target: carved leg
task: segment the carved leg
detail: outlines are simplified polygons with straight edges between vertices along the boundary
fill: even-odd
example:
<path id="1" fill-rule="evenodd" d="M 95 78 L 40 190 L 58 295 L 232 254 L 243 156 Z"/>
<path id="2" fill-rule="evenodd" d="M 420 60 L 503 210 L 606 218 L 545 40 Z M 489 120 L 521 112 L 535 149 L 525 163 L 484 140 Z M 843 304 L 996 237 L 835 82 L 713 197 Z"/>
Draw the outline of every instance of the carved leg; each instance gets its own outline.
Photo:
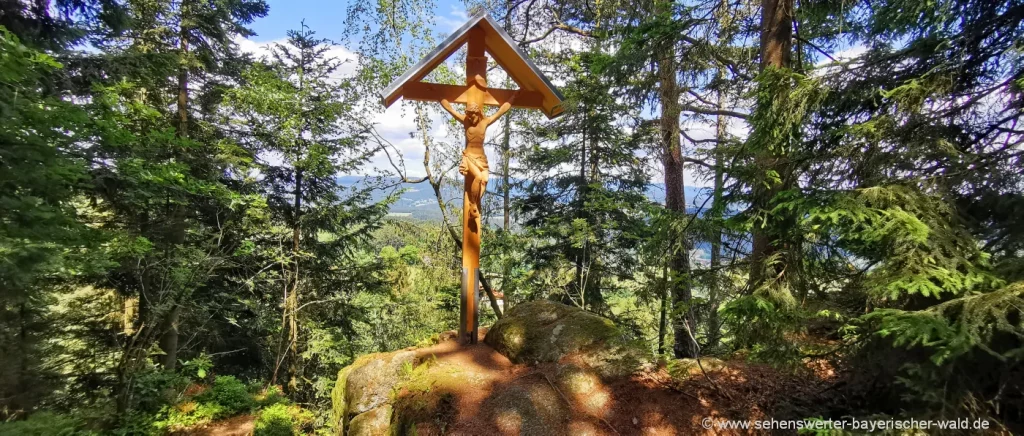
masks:
<path id="1" fill-rule="evenodd" d="M 480 209 L 482 206 L 482 198 L 485 192 L 488 179 L 488 171 L 485 169 L 481 171 L 481 176 L 476 180 L 474 196 L 474 218 L 480 218 Z"/>

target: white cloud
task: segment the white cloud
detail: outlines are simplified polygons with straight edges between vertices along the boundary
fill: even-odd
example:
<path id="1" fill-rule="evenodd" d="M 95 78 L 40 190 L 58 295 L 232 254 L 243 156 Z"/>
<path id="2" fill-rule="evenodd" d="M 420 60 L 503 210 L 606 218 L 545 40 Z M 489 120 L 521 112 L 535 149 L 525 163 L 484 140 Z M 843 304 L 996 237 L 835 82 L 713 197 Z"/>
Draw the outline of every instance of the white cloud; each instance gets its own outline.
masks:
<path id="1" fill-rule="evenodd" d="M 452 33 L 466 23 L 469 19 L 467 11 L 459 8 L 452 4 L 450 8 L 449 16 L 437 14 L 435 17 L 438 27 L 441 32 Z"/>
<path id="2" fill-rule="evenodd" d="M 809 73 L 814 77 L 821 77 L 840 72 L 845 68 L 856 65 L 858 63 L 853 61 L 868 51 L 868 47 L 863 45 L 856 45 L 837 52 L 832 55 L 832 59 L 824 57 L 817 62 L 814 69 Z"/>
<path id="3" fill-rule="evenodd" d="M 425 176 L 426 172 L 423 163 L 424 146 L 417 132 L 414 105 L 400 101 L 385 110 L 368 114 L 378 134 L 394 146 L 390 151 L 391 161 L 383 151 L 377 151 L 359 175 L 377 175 L 394 172 L 391 160 L 404 162 L 406 175 L 413 178 Z M 450 116 L 438 107 L 430 110 L 430 137 L 438 147 L 443 147 L 447 150 L 463 146 L 462 134 L 448 125 Z M 545 49 L 578 51 L 584 49 L 584 40 L 576 35 L 561 35 L 542 41 Z M 338 79 L 354 74 L 358 56 L 344 46 L 334 46 L 327 54 L 347 63 L 337 72 Z M 284 38 L 268 41 L 255 41 L 238 37 L 236 41 L 242 51 L 258 57 L 269 56 L 271 45 L 286 42 Z M 468 19 L 467 12 L 453 6 L 449 14 L 436 16 L 439 29 L 453 31 L 462 26 Z M 697 176 L 694 165 L 686 165 L 685 182 L 687 186 L 708 186 L 711 181 Z M 689 136 L 701 139 L 714 135 L 714 128 L 709 125 L 686 125 Z M 648 159 L 652 164 L 653 182 L 660 183 L 664 180 L 660 159 L 655 157 Z M 486 150 L 491 167 L 496 170 L 500 160 L 496 148 L 488 146 Z M 502 123 L 497 123 L 488 130 L 488 138 L 499 138 L 502 133 Z M 450 156 L 437 151 L 432 154 L 432 160 L 457 158 L 457 154 Z M 504 72 L 496 71 L 490 79 L 495 83 L 500 83 L 505 76 Z M 447 65 L 457 73 L 463 71 L 464 67 L 450 60 Z M 565 84 L 562 77 L 551 77 L 553 82 L 560 85 Z M 458 175 L 450 172 L 447 177 Z"/>
<path id="4" fill-rule="evenodd" d="M 856 45 L 836 53 L 832 56 L 838 60 L 850 60 L 860 56 L 868 51 L 868 47 L 861 45 Z"/>
<path id="5" fill-rule="evenodd" d="M 330 49 L 326 51 L 325 56 L 329 58 L 333 58 L 341 62 L 340 67 L 332 75 L 333 79 L 338 80 L 355 75 L 358 55 L 341 45 L 333 45 Z M 271 53 L 271 47 L 277 44 L 286 44 L 287 38 L 282 38 L 261 42 L 254 41 L 240 37 L 236 37 L 234 41 L 242 52 L 249 53 L 258 58 L 270 57 Z"/>

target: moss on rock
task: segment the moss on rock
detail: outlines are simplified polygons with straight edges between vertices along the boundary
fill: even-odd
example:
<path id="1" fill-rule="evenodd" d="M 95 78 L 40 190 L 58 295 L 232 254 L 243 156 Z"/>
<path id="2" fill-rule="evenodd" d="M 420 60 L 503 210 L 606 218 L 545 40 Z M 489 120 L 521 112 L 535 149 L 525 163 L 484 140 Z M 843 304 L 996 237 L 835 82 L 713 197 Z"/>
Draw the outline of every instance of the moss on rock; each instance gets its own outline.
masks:
<path id="1" fill-rule="evenodd" d="M 378 353 L 361 356 L 350 365 L 339 371 L 339 375 L 332 396 L 332 415 L 337 435 L 351 435 L 354 417 L 388 404 L 393 393 L 404 379 L 405 369 L 413 365 L 416 355 L 413 351 L 403 350 L 389 353 Z"/>
<path id="2" fill-rule="evenodd" d="M 361 365 L 353 369 L 348 376 L 346 389 L 347 413 L 351 415 L 359 414 L 378 407 L 388 401 L 393 391 L 402 380 L 403 371 L 405 367 L 411 368 L 415 360 L 415 351 L 400 351 L 398 352 L 372 355 Z"/>
<path id="3" fill-rule="evenodd" d="M 348 374 L 352 371 L 353 365 L 349 365 L 341 369 L 331 395 L 332 401 L 332 422 L 333 426 L 336 430 L 336 434 L 340 436 L 345 434 L 344 430 L 347 412 L 346 390 Z"/>
<path id="4" fill-rule="evenodd" d="M 630 338 L 609 319 L 576 308 L 546 300 L 540 300 L 521 304 L 514 307 L 488 331 L 484 341 L 515 363 L 558 362 L 569 357 L 593 369 L 603 377 L 627 376 L 652 361 L 650 354 L 642 344 Z"/>
<path id="5" fill-rule="evenodd" d="M 376 408 L 362 413 L 353 417 L 349 424 L 348 436 L 379 436 L 388 434 L 390 429 L 392 414 L 392 407 L 389 403 Z"/>

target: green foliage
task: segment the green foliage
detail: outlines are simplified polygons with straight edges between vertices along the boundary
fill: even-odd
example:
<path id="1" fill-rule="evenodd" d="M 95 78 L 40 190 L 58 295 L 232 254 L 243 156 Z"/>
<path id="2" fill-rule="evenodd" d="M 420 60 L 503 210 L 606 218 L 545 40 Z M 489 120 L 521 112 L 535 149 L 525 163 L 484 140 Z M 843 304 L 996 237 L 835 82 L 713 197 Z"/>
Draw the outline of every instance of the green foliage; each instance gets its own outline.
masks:
<path id="1" fill-rule="evenodd" d="M 254 397 L 255 403 L 254 408 L 261 409 L 278 404 L 287 403 L 288 401 L 280 387 L 276 386 L 269 386 Z"/>
<path id="2" fill-rule="evenodd" d="M 757 86 L 753 96 L 756 100 L 755 110 L 750 119 L 752 130 L 746 144 L 754 149 L 780 156 L 792 152 L 799 142 L 801 137 L 800 130 L 807 119 L 825 97 L 827 91 L 819 81 L 791 70 L 771 67 L 764 69 L 756 79 Z M 765 172 L 761 175 L 762 183 L 774 184 L 779 182 L 780 174 L 772 173 L 769 168 L 762 168 Z"/>
<path id="3" fill-rule="evenodd" d="M 342 61 L 330 56 L 332 42 L 314 37 L 316 33 L 306 27 L 289 33 L 288 42 L 272 46 L 270 56 L 244 70 L 239 85 L 225 91 L 223 122 L 235 128 L 234 140 L 252 153 L 254 166 L 261 175 L 250 187 L 261 201 L 251 211 L 251 220 L 239 236 L 241 266 L 232 273 L 231 280 L 252 290 L 254 298 L 240 298 L 232 292 L 225 292 L 225 304 L 241 303 L 250 312 L 238 311 L 235 316 L 250 316 L 254 312 L 260 317 L 262 338 L 274 338 L 260 344 L 275 355 L 267 356 L 267 365 L 273 368 L 274 383 L 285 376 L 289 393 L 295 400 L 324 400 L 329 381 L 321 375 L 332 373 L 352 357 L 342 340 L 353 332 L 351 313 L 359 312 L 352 304 L 353 296 L 366 289 L 376 289 L 379 281 L 370 267 L 359 259 L 374 229 L 378 227 L 388 204 L 370 202 L 370 192 L 378 186 L 371 180 L 352 188 L 340 185 L 336 177 L 362 168 L 370 155 L 362 133 L 351 117 L 354 102 L 350 97 L 350 80 L 335 80 Z M 282 324 L 274 323 L 275 316 L 288 320 Z M 305 378 L 300 375 L 305 371 L 319 376 Z M 293 342 L 293 346 L 281 347 L 279 341 Z M 288 289 L 282 300 L 281 285 Z"/>
<path id="4" fill-rule="evenodd" d="M 834 237 L 838 246 L 874 266 L 866 274 L 865 285 L 882 300 L 896 301 L 908 294 L 939 298 L 945 293 L 960 295 L 1000 284 L 989 268 L 986 255 L 973 244 L 969 235 L 955 228 L 949 204 L 903 185 L 871 187 L 849 192 L 834 192 L 820 196 L 804 195 L 778 205 L 777 210 L 802 213 L 803 223 L 815 242 Z"/>
<path id="5" fill-rule="evenodd" d="M 202 388 L 201 392 L 193 396 L 185 395 L 183 399 L 178 399 L 163 406 L 151 425 L 151 430 L 162 431 L 177 431 L 209 423 L 215 420 L 250 412 L 257 408 L 286 401 L 281 398 L 279 391 L 274 392 L 268 391 L 256 397 L 252 394 L 244 383 L 233 376 L 217 376 L 211 386 L 191 385 Z"/>
<path id="6" fill-rule="evenodd" d="M 5 422 L 0 422 L 0 436 L 89 436 L 97 433 L 83 429 L 84 424 L 81 419 L 66 415 L 61 415 L 48 412 L 40 412 L 32 415 L 27 419 L 21 421 Z"/>
<path id="7" fill-rule="evenodd" d="M 175 402 L 178 392 L 184 391 L 190 382 L 189 378 L 180 374 L 150 367 L 145 370 L 138 371 L 135 375 L 137 379 L 132 385 L 131 395 L 136 398 L 135 409 L 143 413 L 154 413 Z"/>
<path id="8" fill-rule="evenodd" d="M 786 68 L 758 68 L 763 9 L 744 2 L 540 2 L 535 6 L 485 5 L 565 94 L 564 115 L 553 121 L 519 110 L 503 127 L 501 158 L 492 168 L 515 209 L 510 226 L 499 230 L 486 220 L 482 263 L 491 287 L 504 293 L 506 307 L 551 296 L 606 315 L 651 348 L 672 329 L 658 330 L 660 318 L 694 314 L 693 334 L 709 354 L 735 352 L 773 363 L 793 364 L 810 355 L 831 359 L 846 383 L 804 416 L 829 413 L 969 415 L 1011 421 L 1020 420 L 1024 253 L 1021 106 L 1024 7 L 1019 0 L 880 0 L 871 2 L 792 2 L 794 36 Z M 370 173 L 371 159 L 383 150 L 407 183 L 411 178 L 393 150 L 406 147 L 372 125 L 382 110 L 378 93 L 439 40 L 432 0 L 348 2 L 342 33 L 358 67 L 352 77 L 331 54 L 337 48 L 304 26 L 259 59 L 238 51 L 237 40 L 253 35 L 246 27 L 269 11 L 265 1 L 76 0 L 53 3 L 12 1 L 0 12 L 0 122 L 0 369 L 0 434 L 78 434 L 85 428 L 108 428 L 115 434 L 149 434 L 180 430 L 239 413 L 258 412 L 256 434 L 287 434 L 327 427 L 326 409 L 338 370 L 362 354 L 426 343 L 456 326 L 459 289 L 458 180 L 453 178 L 461 135 L 434 136 L 435 105 L 412 103 L 429 177 L 445 215 L 444 223 L 385 220 L 392 180 L 372 178 L 344 187 L 337 176 Z M 666 150 L 679 143 L 683 168 L 675 178 L 713 185 L 700 211 L 668 212 L 656 199 Z M 674 88 L 680 132 L 658 137 L 652 127 Z M 461 84 L 461 71 L 444 64 L 426 80 Z M 515 86 L 494 67 L 491 81 Z M 666 257 L 693 260 L 666 268 Z"/>
<path id="9" fill-rule="evenodd" d="M 759 294 L 736 298 L 726 303 L 722 310 L 722 318 L 731 328 L 736 347 L 750 350 L 752 359 L 781 364 L 790 364 L 800 356 L 800 348 L 786 335 L 801 328 L 804 319 L 794 308 L 779 304 L 778 300 Z"/>
<path id="10" fill-rule="evenodd" d="M 516 210 L 524 216 L 523 224 L 528 241 L 523 259 L 536 274 L 545 271 L 556 272 L 573 268 L 569 283 L 558 283 L 562 300 L 598 312 L 608 312 L 604 294 L 613 291 L 612 280 L 631 276 L 637 266 L 633 255 L 649 232 L 643 221 L 642 208 L 647 202 L 644 191 L 649 181 L 649 173 L 634 153 L 647 139 L 646 130 L 633 130 L 638 113 L 612 95 L 613 82 L 598 73 L 599 65 L 609 62 L 600 42 L 594 41 L 583 52 L 566 55 L 559 60 L 574 79 L 564 87 L 566 95 L 565 112 L 557 122 L 537 127 L 521 159 L 521 169 L 526 179 L 523 196 L 515 201 Z M 526 287 L 543 287 L 541 282 L 533 279 Z M 551 168 L 570 168 L 550 176 Z"/>
<path id="11" fill-rule="evenodd" d="M 255 403 L 252 395 L 245 384 L 233 376 L 217 376 L 214 381 L 213 385 L 206 391 L 195 398 L 199 403 L 211 403 L 216 405 L 221 409 L 217 416 L 228 416 L 247 411 L 253 407 Z"/>
<path id="12" fill-rule="evenodd" d="M 182 363 L 182 368 L 183 372 L 194 372 L 196 378 L 201 380 L 206 378 L 208 373 L 213 368 L 213 363 L 209 356 L 204 354 Z"/>
<path id="13" fill-rule="evenodd" d="M 31 409 L 51 388 L 52 374 L 36 363 L 41 359 L 48 324 L 47 307 L 52 297 L 52 284 L 75 280 L 109 266 L 106 258 L 89 250 L 102 237 L 85 225 L 77 215 L 73 204 L 76 186 L 86 177 L 86 168 L 77 151 L 87 140 L 88 115 L 78 107 L 45 90 L 62 67 L 53 57 L 29 48 L 4 27 L 0 27 L 0 156 L 0 289 L 0 367 L 24 369 L 17 371 L 3 371 L 0 377 L 0 420 L 8 414 Z"/>
<path id="14" fill-rule="evenodd" d="M 199 403 L 191 401 L 180 404 L 166 407 L 162 412 L 163 417 L 152 422 L 145 433 L 158 433 L 178 431 L 210 423 L 216 419 L 229 416 L 225 411 L 224 407 L 219 404 L 210 402 Z M 129 426 L 121 425 L 121 429 L 130 430 Z M 129 431 L 127 435 L 133 433 Z"/>
<path id="15" fill-rule="evenodd" d="M 1019 341 L 1024 338 L 1024 325 L 1021 311 L 1024 304 L 1024 282 L 1017 282 L 995 291 L 962 296 L 918 311 L 908 311 L 892 309 L 877 310 L 863 316 L 862 320 L 867 323 L 878 323 L 872 328 L 876 335 L 891 338 L 894 345 L 908 348 L 923 347 L 932 352 L 931 359 L 935 365 L 940 365 L 976 351 L 984 352 L 1007 364 L 1024 359 L 1024 350 Z"/>
<path id="16" fill-rule="evenodd" d="M 312 419 L 310 412 L 303 410 L 297 406 L 288 406 L 284 404 L 276 404 L 261 411 L 257 416 L 254 427 L 254 436 L 290 436 L 296 434 L 300 434 L 302 428 L 308 425 Z"/>

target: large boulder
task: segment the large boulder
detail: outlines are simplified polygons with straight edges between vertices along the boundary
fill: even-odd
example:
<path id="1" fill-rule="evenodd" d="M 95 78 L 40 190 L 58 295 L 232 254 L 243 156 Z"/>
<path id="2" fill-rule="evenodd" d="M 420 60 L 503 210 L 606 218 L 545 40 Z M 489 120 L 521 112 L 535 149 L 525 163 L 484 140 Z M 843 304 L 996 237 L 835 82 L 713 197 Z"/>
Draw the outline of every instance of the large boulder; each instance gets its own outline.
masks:
<path id="1" fill-rule="evenodd" d="M 348 436 L 378 436 L 387 435 L 390 430 L 392 414 L 392 407 L 389 403 L 357 415 L 350 420 L 348 427 Z"/>
<path id="2" fill-rule="evenodd" d="M 602 425 L 598 419 L 607 411 L 610 397 L 602 379 L 627 376 L 651 364 L 651 355 L 643 344 L 632 339 L 607 319 L 572 307 L 548 301 L 536 301 L 515 306 L 487 332 L 485 341 L 488 345 L 461 346 L 449 339 L 430 347 L 362 356 L 340 371 L 332 394 L 335 430 L 337 436 L 467 434 L 482 434 L 493 430 L 506 434 L 599 434 Z M 513 362 L 531 365 L 544 362 L 557 362 L 553 367 L 526 368 L 514 366 Z M 573 421 L 574 410 L 590 418 Z"/>
<path id="3" fill-rule="evenodd" d="M 377 434 L 382 426 L 385 430 L 391 419 L 391 409 L 389 405 L 393 394 L 401 382 L 405 380 L 404 376 L 414 364 L 416 360 L 416 352 L 408 350 L 394 352 L 365 355 L 340 371 L 332 396 L 333 408 L 333 417 L 338 435 Z"/>
<path id="4" fill-rule="evenodd" d="M 454 416 L 453 393 L 474 384 L 460 373 L 451 371 L 448 367 L 436 369 L 433 364 L 436 359 L 432 354 L 433 348 L 422 349 L 409 349 L 386 353 L 378 353 L 362 356 L 340 371 L 332 395 L 334 428 L 336 436 L 366 436 L 442 434 Z"/>
<path id="5" fill-rule="evenodd" d="M 514 362 L 530 364 L 542 362 L 570 362 L 589 368 L 604 378 L 628 376 L 650 365 L 652 357 L 644 345 L 623 332 L 611 320 L 583 310 L 547 300 L 539 300 L 515 305 L 486 333 L 485 342 Z"/>

